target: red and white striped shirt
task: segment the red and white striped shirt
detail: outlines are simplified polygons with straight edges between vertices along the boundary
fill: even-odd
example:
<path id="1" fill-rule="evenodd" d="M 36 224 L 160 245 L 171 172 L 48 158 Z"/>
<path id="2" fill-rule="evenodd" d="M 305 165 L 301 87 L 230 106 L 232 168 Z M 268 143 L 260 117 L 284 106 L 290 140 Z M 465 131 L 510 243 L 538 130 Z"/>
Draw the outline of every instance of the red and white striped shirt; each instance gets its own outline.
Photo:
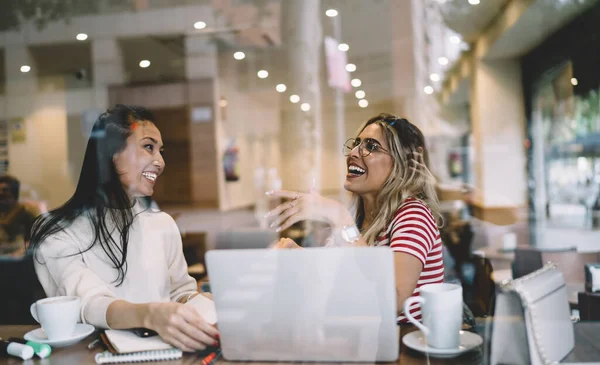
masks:
<path id="1" fill-rule="evenodd" d="M 423 268 L 416 286 L 411 297 L 418 297 L 421 286 L 433 283 L 442 283 L 444 278 L 444 268 L 442 256 L 442 243 L 439 231 L 432 213 L 428 206 L 420 200 L 413 198 L 407 198 L 397 211 L 390 225 L 383 235 L 378 238 L 377 246 L 389 246 L 393 251 L 405 253 L 414 256 L 422 262 Z M 416 303 L 410 307 L 410 313 L 418 320 L 422 319 L 420 304 Z M 401 323 L 409 322 L 402 314 L 397 320 Z"/>

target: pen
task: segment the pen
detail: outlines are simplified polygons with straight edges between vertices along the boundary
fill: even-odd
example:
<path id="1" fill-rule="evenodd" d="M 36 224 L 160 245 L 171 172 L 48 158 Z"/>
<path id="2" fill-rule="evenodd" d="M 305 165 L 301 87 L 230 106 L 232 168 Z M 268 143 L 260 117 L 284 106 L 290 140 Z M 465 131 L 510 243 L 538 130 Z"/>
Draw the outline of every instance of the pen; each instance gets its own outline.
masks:
<path id="1" fill-rule="evenodd" d="M 212 361 L 216 358 L 217 354 L 217 352 L 213 352 L 208 355 L 202 360 L 201 365 L 208 365 L 212 363 Z"/>
<path id="2" fill-rule="evenodd" d="M 87 347 L 88 349 L 92 349 L 99 343 L 100 339 L 96 339 L 90 343 Z"/>
<path id="3" fill-rule="evenodd" d="M 217 351 L 215 356 L 209 365 L 211 365 L 217 362 L 220 358 L 222 354 L 222 352 L 220 348 Z"/>

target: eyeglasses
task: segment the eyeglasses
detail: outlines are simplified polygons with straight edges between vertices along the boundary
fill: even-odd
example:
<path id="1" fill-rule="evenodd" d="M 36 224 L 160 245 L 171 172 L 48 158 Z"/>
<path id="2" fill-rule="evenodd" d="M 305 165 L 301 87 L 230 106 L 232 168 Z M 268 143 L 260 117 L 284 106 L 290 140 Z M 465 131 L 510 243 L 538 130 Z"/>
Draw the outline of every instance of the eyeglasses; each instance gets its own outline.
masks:
<path id="1" fill-rule="evenodd" d="M 354 149 L 358 147 L 359 149 L 359 154 L 363 157 L 367 157 L 373 152 L 380 152 L 390 154 L 390 152 L 383 148 L 377 140 L 370 138 L 360 139 L 362 138 L 349 138 L 345 143 L 343 147 L 343 152 L 344 156 L 349 156 Z"/>

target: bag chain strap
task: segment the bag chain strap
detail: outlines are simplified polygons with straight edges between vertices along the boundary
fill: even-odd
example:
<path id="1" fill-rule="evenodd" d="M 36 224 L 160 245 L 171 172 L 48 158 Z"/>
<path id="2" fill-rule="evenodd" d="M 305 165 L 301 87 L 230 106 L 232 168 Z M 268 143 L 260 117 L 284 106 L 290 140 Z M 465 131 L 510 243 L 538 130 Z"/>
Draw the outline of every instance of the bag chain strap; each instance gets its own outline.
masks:
<path id="1" fill-rule="evenodd" d="M 532 279 L 557 267 L 556 263 L 552 262 L 548 262 L 544 267 L 526 275 L 518 279 L 502 283 L 502 289 L 507 290 L 514 290 L 521 298 L 524 304 L 525 309 L 529 311 L 532 321 L 532 327 L 534 340 L 536 347 L 544 365 L 557 365 L 560 363 L 549 359 L 541 342 L 541 338 L 539 331 L 536 327 L 537 317 L 535 306 L 527 293 L 523 291 L 521 285 L 515 285 L 523 282 Z"/>

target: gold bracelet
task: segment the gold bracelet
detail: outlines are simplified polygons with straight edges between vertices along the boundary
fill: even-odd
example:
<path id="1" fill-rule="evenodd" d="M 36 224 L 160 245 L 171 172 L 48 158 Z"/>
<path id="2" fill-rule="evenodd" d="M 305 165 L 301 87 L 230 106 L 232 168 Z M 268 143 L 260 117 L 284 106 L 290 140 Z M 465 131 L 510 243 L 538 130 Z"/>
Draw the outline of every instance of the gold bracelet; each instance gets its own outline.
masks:
<path id="1" fill-rule="evenodd" d="M 194 292 L 189 294 L 186 296 L 181 298 L 185 298 L 185 299 L 182 303 L 184 304 L 188 302 L 191 298 L 191 297 L 196 295 L 200 293 L 197 292 Z"/>

